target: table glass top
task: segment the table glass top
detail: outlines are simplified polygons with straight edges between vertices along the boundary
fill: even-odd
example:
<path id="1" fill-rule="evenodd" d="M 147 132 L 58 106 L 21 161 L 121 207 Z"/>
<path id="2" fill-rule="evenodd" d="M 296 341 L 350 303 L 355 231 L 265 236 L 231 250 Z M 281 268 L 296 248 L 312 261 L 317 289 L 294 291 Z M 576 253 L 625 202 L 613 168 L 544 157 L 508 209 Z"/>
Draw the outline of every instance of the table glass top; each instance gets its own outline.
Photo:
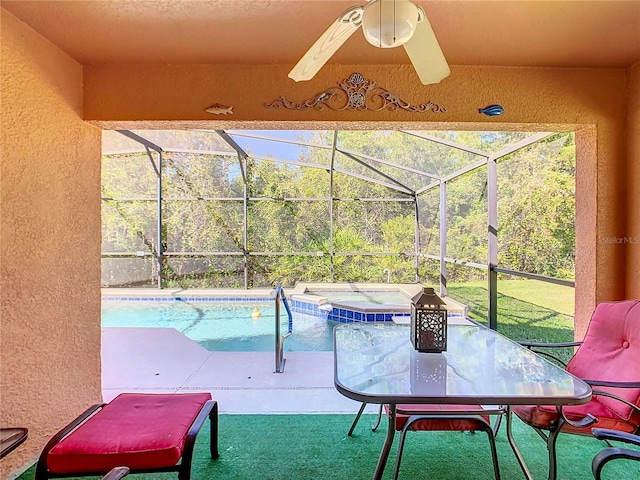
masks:
<path id="1" fill-rule="evenodd" d="M 591 395 L 591 389 L 586 383 L 569 374 L 559 367 L 494 331 L 482 326 L 449 324 L 447 331 L 447 350 L 442 353 L 419 353 L 412 347 L 408 325 L 378 324 L 360 324 L 339 325 L 334 330 L 335 370 L 335 385 L 340 392 L 353 399 L 375 403 L 424 403 L 429 402 L 483 404 L 579 404 L 587 402 Z"/>

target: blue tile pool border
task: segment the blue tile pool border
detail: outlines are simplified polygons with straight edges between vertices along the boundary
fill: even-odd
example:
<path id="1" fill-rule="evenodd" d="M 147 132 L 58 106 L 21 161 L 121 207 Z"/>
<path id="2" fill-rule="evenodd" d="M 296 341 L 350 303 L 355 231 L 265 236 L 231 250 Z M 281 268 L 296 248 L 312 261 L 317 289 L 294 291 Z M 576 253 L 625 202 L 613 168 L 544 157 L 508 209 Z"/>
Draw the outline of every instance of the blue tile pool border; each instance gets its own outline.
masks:
<path id="1" fill-rule="evenodd" d="M 327 303 L 322 305 L 312 302 L 308 302 L 298 299 L 288 299 L 292 312 L 300 313 L 313 316 L 340 323 L 379 322 L 405 321 L 410 319 L 410 313 L 405 311 L 383 311 L 369 312 L 364 309 L 344 306 L 334 307 Z M 190 296 L 177 296 L 102 296 L 102 301 L 163 302 L 215 302 L 226 303 L 271 302 L 275 300 L 270 296 Z M 448 312 L 448 317 L 463 317 L 462 314 Z M 380 309 L 381 305 L 375 305 Z"/>

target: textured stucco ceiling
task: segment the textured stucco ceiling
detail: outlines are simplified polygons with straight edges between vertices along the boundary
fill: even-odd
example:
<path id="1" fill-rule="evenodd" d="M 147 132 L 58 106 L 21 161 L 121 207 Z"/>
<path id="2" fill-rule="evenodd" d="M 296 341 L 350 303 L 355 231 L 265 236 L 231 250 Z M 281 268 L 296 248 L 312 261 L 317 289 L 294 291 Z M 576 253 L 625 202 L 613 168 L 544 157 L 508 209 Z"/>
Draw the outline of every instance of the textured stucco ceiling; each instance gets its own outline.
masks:
<path id="1" fill-rule="evenodd" d="M 295 64 L 306 50 L 346 7 L 367 3 L 363 1 L 287 0 L 229 0 L 211 1 L 189 0 L 83 0 L 65 1 L 1 0 L 2 6 L 82 64 Z M 417 1 L 425 10 L 449 63 L 453 65 L 482 65 L 533 67 L 627 67 L 640 60 L 640 0 L 501 1 L 471 0 Z M 402 48 L 384 50 L 371 47 L 357 31 L 329 62 L 337 64 L 396 64 L 409 63 Z"/>

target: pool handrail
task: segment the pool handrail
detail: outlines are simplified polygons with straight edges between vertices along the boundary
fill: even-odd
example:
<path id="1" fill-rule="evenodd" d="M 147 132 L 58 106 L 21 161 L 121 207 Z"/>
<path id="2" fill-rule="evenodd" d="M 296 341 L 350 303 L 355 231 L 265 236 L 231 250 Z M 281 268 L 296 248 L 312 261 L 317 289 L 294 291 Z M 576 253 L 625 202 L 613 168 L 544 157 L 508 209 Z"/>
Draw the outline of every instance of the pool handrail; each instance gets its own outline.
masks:
<path id="1" fill-rule="evenodd" d="M 292 333 L 293 322 L 292 313 L 285 294 L 282 285 L 277 285 L 274 291 L 275 311 L 275 373 L 283 373 L 286 359 L 284 359 L 283 348 L 285 339 L 289 337 Z M 288 316 L 288 331 L 282 336 L 280 332 L 280 301 L 284 305 Z"/>

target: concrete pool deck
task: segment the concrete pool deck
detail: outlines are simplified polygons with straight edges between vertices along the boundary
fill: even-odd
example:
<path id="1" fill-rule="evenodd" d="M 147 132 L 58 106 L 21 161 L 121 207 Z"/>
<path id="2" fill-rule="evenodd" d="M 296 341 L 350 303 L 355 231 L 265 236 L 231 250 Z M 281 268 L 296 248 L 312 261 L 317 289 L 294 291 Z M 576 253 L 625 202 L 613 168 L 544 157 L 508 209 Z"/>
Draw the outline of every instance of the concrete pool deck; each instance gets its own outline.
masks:
<path id="1" fill-rule="evenodd" d="M 237 414 L 268 413 L 356 413 L 360 404 L 336 392 L 333 381 L 333 352 L 285 352 L 286 363 L 284 373 L 274 373 L 275 361 L 275 352 L 212 352 L 205 349 L 176 330 L 169 328 L 144 328 L 111 327 L 102 329 L 102 383 L 103 399 L 106 403 L 122 392 L 174 393 L 201 391 L 211 392 L 214 399 L 218 401 L 221 413 Z M 371 406 L 371 412 L 375 412 L 377 407 Z"/>

